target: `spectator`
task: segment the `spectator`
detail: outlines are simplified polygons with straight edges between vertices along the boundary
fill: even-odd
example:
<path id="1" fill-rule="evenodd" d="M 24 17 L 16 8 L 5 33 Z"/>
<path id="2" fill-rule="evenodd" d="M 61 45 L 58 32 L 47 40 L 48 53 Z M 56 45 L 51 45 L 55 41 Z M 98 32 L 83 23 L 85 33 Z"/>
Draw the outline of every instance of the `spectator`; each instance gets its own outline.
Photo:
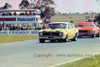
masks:
<path id="1" fill-rule="evenodd" d="M 47 25 L 46 23 L 43 23 L 42 29 L 44 29 L 48 26 Z"/>
<path id="2" fill-rule="evenodd" d="M 5 16 L 7 14 L 3 13 L 2 12 L 2 16 Z"/>
<path id="3" fill-rule="evenodd" d="M 15 17 L 17 15 L 15 11 L 13 14 Z"/>
<path id="4" fill-rule="evenodd" d="M 23 24 L 22 30 L 27 30 L 27 27 L 24 25 Z"/>
<path id="5" fill-rule="evenodd" d="M 24 13 L 20 13 L 19 15 L 26 15 Z"/>
<path id="6" fill-rule="evenodd" d="M 26 11 L 24 15 L 28 15 Z"/>
<path id="7" fill-rule="evenodd" d="M 10 14 L 9 12 L 9 16 L 12 16 L 11 12 Z"/>
<path id="8" fill-rule="evenodd" d="M 33 15 L 36 15 L 36 13 L 33 13 Z"/>
<path id="9" fill-rule="evenodd" d="M 11 30 L 13 30 L 13 25 L 12 25 L 8 28 Z"/>
<path id="10" fill-rule="evenodd" d="M 21 26 L 17 26 L 19 31 L 20 29 L 21 31 Z"/>
<path id="11" fill-rule="evenodd" d="M 2 25 L 0 23 L 0 30 L 2 30 Z"/>
<path id="12" fill-rule="evenodd" d="M 32 15 L 31 11 L 28 15 L 30 15 L 28 16 Z"/>
<path id="13" fill-rule="evenodd" d="M 29 30 L 32 30 L 32 28 L 33 27 L 29 26 Z"/>

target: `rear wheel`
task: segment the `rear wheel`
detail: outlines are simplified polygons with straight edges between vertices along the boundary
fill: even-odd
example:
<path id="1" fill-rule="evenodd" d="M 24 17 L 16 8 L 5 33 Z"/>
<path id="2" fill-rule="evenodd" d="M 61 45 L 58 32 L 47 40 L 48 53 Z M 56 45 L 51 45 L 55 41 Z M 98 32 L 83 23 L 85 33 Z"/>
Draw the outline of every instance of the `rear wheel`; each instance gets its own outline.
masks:
<path id="1" fill-rule="evenodd" d="M 46 41 L 43 39 L 39 39 L 40 44 L 41 43 L 44 43 Z"/>
<path id="2" fill-rule="evenodd" d="M 100 32 L 99 32 L 96 37 L 100 37 Z"/>

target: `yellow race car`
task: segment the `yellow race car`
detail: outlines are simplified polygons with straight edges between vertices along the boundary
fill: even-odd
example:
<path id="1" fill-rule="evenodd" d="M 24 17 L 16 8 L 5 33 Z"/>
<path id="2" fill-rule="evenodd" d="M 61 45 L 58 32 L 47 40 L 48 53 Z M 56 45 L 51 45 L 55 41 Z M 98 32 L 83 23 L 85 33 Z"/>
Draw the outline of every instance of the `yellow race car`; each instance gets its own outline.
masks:
<path id="1" fill-rule="evenodd" d="M 49 41 L 53 42 L 57 40 L 61 42 L 62 41 L 63 42 L 67 42 L 69 40 L 76 41 L 77 39 L 78 33 L 78 29 L 76 29 L 72 23 L 68 22 L 51 22 L 53 23 L 49 23 L 46 29 L 40 30 L 39 33 L 39 41 L 40 43 L 44 43 L 46 39 L 47 40 L 51 40 Z"/>

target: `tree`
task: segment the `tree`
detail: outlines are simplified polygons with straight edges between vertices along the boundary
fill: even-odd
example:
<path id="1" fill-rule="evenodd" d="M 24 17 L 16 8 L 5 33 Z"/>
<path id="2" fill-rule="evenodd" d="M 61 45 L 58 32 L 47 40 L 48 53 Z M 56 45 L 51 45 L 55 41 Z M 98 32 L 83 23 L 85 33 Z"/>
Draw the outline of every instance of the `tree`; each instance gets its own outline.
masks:
<path id="1" fill-rule="evenodd" d="M 5 4 L 3 7 L 0 7 L 1 11 L 3 9 L 8 9 L 12 7 L 10 4 L 6 3 Z"/>
<path id="2" fill-rule="evenodd" d="M 100 13 L 96 16 L 95 17 L 95 21 L 97 21 L 99 25 L 100 23 Z"/>
<path id="3" fill-rule="evenodd" d="M 86 12 L 83 14 L 87 14 L 86 15 L 90 13 Z"/>
<path id="4" fill-rule="evenodd" d="M 76 14 L 81 14 L 78 12 L 76 12 Z"/>
<path id="5" fill-rule="evenodd" d="M 45 18 L 50 17 L 54 15 L 55 10 L 53 9 L 55 9 L 55 5 L 53 0 L 38 0 L 36 4 L 35 3 L 36 6 L 34 8 L 32 6 L 32 8 L 28 5 L 31 5 L 27 3 L 24 4 L 27 4 L 28 8 L 26 9 L 30 8 L 32 9 L 36 8 L 34 9 L 39 9 L 41 12 L 40 17 L 41 15 L 41 19 L 47 19 Z M 23 2 L 27 2 L 25 1 L 29 2 L 26 0 L 22 0 L 22 1 L 20 5 L 23 7 L 27 7 L 23 4 L 22 3 Z M 38 4 L 39 5 L 37 5 L 37 4 Z"/>
<path id="6" fill-rule="evenodd" d="M 28 7 L 29 6 L 29 2 L 26 0 L 22 0 L 20 4 L 19 5 L 20 9 L 23 9 Z"/>

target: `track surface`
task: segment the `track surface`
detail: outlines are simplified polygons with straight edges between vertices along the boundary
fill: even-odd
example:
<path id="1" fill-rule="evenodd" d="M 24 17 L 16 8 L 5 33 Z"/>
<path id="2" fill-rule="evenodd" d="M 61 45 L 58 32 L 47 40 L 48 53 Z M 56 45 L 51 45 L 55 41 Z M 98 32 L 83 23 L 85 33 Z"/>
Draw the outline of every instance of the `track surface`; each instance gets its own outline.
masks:
<path id="1" fill-rule="evenodd" d="M 100 38 L 94 38 L 84 37 L 86 38 L 81 38 L 76 41 L 77 42 L 72 41 L 65 43 L 57 43 L 59 42 L 52 43 L 48 42 L 46 43 L 42 43 L 42 44 L 38 42 L 38 40 L 25 41 L 21 42 L 10 43 L 4 44 L 0 44 L 0 67 L 47 67 L 61 63 L 69 61 L 83 57 L 87 56 L 91 56 L 92 54 L 100 52 Z"/>

